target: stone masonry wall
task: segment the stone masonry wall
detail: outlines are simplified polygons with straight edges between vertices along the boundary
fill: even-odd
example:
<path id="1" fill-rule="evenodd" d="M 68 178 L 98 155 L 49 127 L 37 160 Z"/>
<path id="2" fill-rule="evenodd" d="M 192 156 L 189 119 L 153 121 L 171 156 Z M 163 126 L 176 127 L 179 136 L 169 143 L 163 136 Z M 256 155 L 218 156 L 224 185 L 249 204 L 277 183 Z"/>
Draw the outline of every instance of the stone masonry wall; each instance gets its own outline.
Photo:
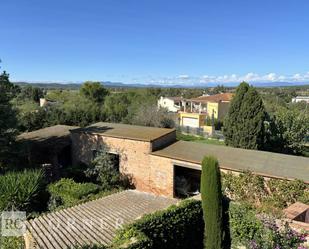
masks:
<path id="1" fill-rule="evenodd" d="M 120 172 L 128 176 L 132 181 L 137 190 L 147 192 L 151 192 L 149 184 L 150 180 L 149 159 L 151 150 L 151 146 L 150 142 L 139 141 L 119 138 L 108 137 L 104 137 L 100 135 L 96 135 L 81 133 L 76 133 L 72 132 L 72 148 L 73 164 L 76 165 L 81 162 L 88 164 L 92 161 L 92 149 L 98 149 L 105 144 L 109 147 L 111 152 L 119 154 L 120 158 Z"/>

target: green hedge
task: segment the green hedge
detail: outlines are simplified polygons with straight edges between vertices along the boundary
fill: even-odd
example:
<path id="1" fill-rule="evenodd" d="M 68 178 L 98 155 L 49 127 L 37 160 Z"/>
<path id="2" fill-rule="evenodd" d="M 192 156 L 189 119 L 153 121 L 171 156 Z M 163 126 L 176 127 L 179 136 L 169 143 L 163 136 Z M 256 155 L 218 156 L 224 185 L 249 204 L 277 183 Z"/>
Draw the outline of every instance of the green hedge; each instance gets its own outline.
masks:
<path id="1" fill-rule="evenodd" d="M 155 213 L 147 215 L 119 231 L 116 237 L 112 248 L 122 248 L 122 247 L 130 249 L 158 249 L 156 248 L 165 249 L 173 249 L 171 248 L 185 249 L 192 248 L 199 249 L 203 249 L 203 236 L 204 228 L 203 215 L 200 201 L 192 200 L 187 200 L 182 202 L 178 206 L 174 205 L 165 210 L 155 212 Z"/>
<path id="2" fill-rule="evenodd" d="M 49 210 L 53 210 L 59 207 L 69 207 L 78 204 L 82 200 L 92 195 L 97 194 L 101 190 L 100 186 L 92 183 L 78 183 L 71 179 L 63 178 L 56 182 L 49 185 L 48 190 L 51 196 L 49 206 Z"/>

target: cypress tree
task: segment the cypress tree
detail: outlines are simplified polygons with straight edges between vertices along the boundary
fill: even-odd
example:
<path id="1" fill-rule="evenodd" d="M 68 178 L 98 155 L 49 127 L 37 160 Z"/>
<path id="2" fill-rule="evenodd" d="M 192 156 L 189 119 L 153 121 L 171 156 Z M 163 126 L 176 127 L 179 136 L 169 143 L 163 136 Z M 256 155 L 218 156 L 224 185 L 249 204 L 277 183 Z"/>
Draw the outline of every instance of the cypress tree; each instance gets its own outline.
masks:
<path id="1" fill-rule="evenodd" d="M 209 156 L 210 157 L 204 157 L 202 164 L 201 189 L 202 203 L 204 220 L 205 224 L 204 241 L 204 249 L 219 249 L 223 248 L 223 225 L 222 216 L 223 212 L 222 205 L 222 196 L 221 183 L 220 172 L 217 159 L 213 157 Z"/>
<path id="2" fill-rule="evenodd" d="M 224 127 L 223 131 L 225 136 L 225 143 L 230 146 L 248 149 L 262 149 L 264 146 L 265 135 L 264 128 L 264 122 L 266 119 L 266 112 L 261 98 L 255 88 L 251 86 L 246 82 L 242 82 L 238 87 L 235 95 L 232 101 L 227 115 L 224 122 Z"/>

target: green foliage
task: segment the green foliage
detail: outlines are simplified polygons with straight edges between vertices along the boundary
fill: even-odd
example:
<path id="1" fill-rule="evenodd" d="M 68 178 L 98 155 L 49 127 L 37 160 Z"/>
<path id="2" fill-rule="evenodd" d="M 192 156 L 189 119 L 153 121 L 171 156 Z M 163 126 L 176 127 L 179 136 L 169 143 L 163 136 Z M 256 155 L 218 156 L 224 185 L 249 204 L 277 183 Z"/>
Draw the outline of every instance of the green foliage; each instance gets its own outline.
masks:
<path id="1" fill-rule="evenodd" d="M 175 249 L 173 248 L 183 249 L 194 248 L 199 249 L 203 249 L 203 233 L 204 227 L 202 210 L 200 201 L 190 200 L 182 201 L 178 206 L 172 206 L 165 210 L 155 212 L 155 213 L 143 216 L 142 218 L 131 224 L 119 231 L 111 248 L 143 249 L 158 249 L 156 248 L 165 249 Z"/>
<path id="2" fill-rule="evenodd" d="M 223 222 L 222 216 L 223 212 L 222 203 L 222 195 L 220 173 L 218 162 L 216 158 L 209 156 L 204 158 L 202 162 L 201 188 L 202 203 L 203 209 L 204 218 L 205 226 L 205 237 L 204 247 L 208 249 L 221 249 L 223 246 L 222 242 L 223 240 Z"/>
<path id="3" fill-rule="evenodd" d="M 210 126 L 214 125 L 216 131 L 217 130 L 221 130 L 221 129 L 223 126 L 223 122 L 215 118 L 213 120 L 211 117 L 207 117 L 205 121 L 205 125 Z"/>
<path id="4" fill-rule="evenodd" d="M 71 179 L 63 178 L 56 182 L 49 185 L 48 190 L 51 196 L 49 207 L 50 211 L 60 207 L 69 207 L 75 205 L 79 203 L 84 199 L 88 199 L 92 195 L 97 194 L 101 190 L 99 186 L 95 184 L 91 183 L 77 183 Z"/>
<path id="5" fill-rule="evenodd" d="M 12 106 L 10 102 L 16 94 L 16 88 L 9 80 L 9 75 L 4 71 L 0 76 L 0 169 L 10 162 L 10 154 L 12 151 L 12 144 L 15 140 L 17 122 L 16 117 L 16 113 Z"/>
<path id="6" fill-rule="evenodd" d="M 296 180 L 290 181 L 286 180 L 270 179 L 270 180 L 266 182 L 267 187 L 269 190 L 270 194 L 271 195 L 267 198 L 271 200 L 275 206 L 276 207 L 280 208 L 284 208 L 298 201 L 301 201 L 305 203 L 305 204 L 309 204 L 309 197 L 308 199 L 309 188 L 307 184 L 300 180 Z"/>
<path id="7" fill-rule="evenodd" d="M 255 175 L 248 171 L 245 171 L 238 176 L 230 172 L 222 175 L 223 189 L 226 195 L 235 200 L 242 201 L 247 201 L 254 204 L 260 204 L 268 193 L 265 186 L 265 181 L 263 177 Z"/>
<path id="8" fill-rule="evenodd" d="M 305 150 L 305 146 L 307 142 L 306 136 L 308 136 L 309 126 L 309 114 L 304 113 L 304 111 L 298 111 L 294 109 L 281 109 L 275 113 L 270 122 L 275 126 L 276 130 L 271 130 L 270 133 L 272 133 L 273 137 L 270 141 L 270 144 L 273 145 L 271 149 L 286 153 L 301 154 Z"/>
<path id="9" fill-rule="evenodd" d="M 44 97 L 43 91 L 41 88 L 35 87 L 29 85 L 29 86 L 22 87 L 19 94 L 17 95 L 17 99 L 20 101 L 29 101 L 38 103 L 40 99 Z"/>
<path id="10" fill-rule="evenodd" d="M 105 97 L 109 94 L 109 91 L 105 88 L 103 86 L 100 82 L 94 82 L 88 81 L 84 83 L 80 89 L 80 94 L 94 102 L 100 103 L 104 102 Z"/>
<path id="11" fill-rule="evenodd" d="M 256 214 L 250 207 L 245 205 L 234 204 L 230 206 L 230 211 L 229 209 L 230 219 L 230 227 L 233 247 L 242 245 L 246 245 L 250 241 L 254 240 L 259 241 L 261 237 L 261 230 L 263 229 L 263 225 L 261 221 L 257 219 Z"/>
<path id="12" fill-rule="evenodd" d="M 262 149 L 264 145 L 265 136 L 264 127 L 264 122 L 266 118 L 266 114 L 262 100 L 255 88 L 244 82 L 238 86 L 235 96 L 232 101 L 227 115 L 224 122 L 224 129 L 225 143 L 230 146 L 248 149 Z"/>
<path id="13" fill-rule="evenodd" d="M 224 142 L 217 139 L 210 138 L 206 138 L 199 136 L 190 135 L 182 134 L 181 132 L 177 131 L 176 136 L 177 134 L 177 140 L 190 141 L 192 141 L 202 143 L 209 144 L 220 145 L 224 145 Z"/>
<path id="14" fill-rule="evenodd" d="M 91 163 L 88 169 L 86 169 L 85 173 L 88 178 L 92 179 L 96 179 L 96 181 L 103 189 L 108 190 L 117 187 L 121 182 L 121 176 L 118 169 L 119 165 L 114 165 L 116 164 L 114 155 L 110 154 L 107 146 L 102 146 L 104 147 L 101 147 L 97 154 L 97 155 Z"/>
<path id="15" fill-rule="evenodd" d="M 46 114 L 45 110 L 39 107 L 37 103 L 34 102 L 29 100 L 27 101 L 18 101 L 14 100 L 15 104 L 18 111 L 17 120 L 18 118 L 18 129 L 21 131 L 31 131 L 36 130 L 42 128 L 46 119 Z"/>
<path id="16" fill-rule="evenodd" d="M 24 249 L 25 247 L 24 238 L 22 237 L 4 237 L 0 236 L 0 248 L 3 249 Z"/>
<path id="17" fill-rule="evenodd" d="M 40 201 L 40 194 L 43 189 L 44 182 L 42 170 L 25 170 L 21 172 L 10 172 L 0 176 L 0 210 L 16 210 L 33 211 Z"/>
<path id="18" fill-rule="evenodd" d="M 250 172 L 243 172 L 238 176 L 231 173 L 222 174 L 222 187 L 226 195 L 234 200 L 244 202 L 265 212 L 271 213 L 279 217 L 282 209 L 298 201 L 300 201 L 309 204 L 309 186 L 300 180 L 296 180 L 290 181 L 286 180 L 274 179 L 266 180 L 262 177 L 255 175 Z"/>
<path id="19" fill-rule="evenodd" d="M 124 120 L 128 114 L 130 105 L 131 105 L 132 100 L 130 95 L 132 95 L 129 93 L 117 93 L 107 96 L 104 105 L 104 112 L 106 115 L 107 121 L 114 122 L 120 122 Z"/>
<path id="20" fill-rule="evenodd" d="M 244 246 L 249 249 L 272 249 L 276 248 L 289 249 L 306 248 L 301 246 L 305 240 L 305 234 L 296 232 L 289 227 L 288 223 L 281 222 L 281 227 L 279 227 L 275 219 L 272 218 L 272 217 L 257 215 L 253 209 L 251 209 L 243 205 L 235 204 L 230 207 L 230 223 L 232 238 L 232 248 L 239 248 L 239 246 Z"/>

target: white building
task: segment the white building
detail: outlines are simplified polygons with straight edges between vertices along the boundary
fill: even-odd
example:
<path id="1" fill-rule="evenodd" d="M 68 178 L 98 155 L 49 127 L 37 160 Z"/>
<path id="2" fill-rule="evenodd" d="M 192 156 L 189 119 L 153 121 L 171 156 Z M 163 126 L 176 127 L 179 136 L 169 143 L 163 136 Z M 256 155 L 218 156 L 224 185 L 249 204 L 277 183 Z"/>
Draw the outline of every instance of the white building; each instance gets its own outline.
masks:
<path id="1" fill-rule="evenodd" d="M 294 98 L 292 98 L 292 103 L 302 102 L 303 101 L 309 104 L 309 96 L 298 96 Z"/>
<path id="2" fill-rule="evenodd" d="M 170 112 L 177 112 L 182 110 L 185 103 L 185 99 L 181 97 L 164 97 L 162 95 L 158 101 L 158 107 L 165 108 Z"/>

